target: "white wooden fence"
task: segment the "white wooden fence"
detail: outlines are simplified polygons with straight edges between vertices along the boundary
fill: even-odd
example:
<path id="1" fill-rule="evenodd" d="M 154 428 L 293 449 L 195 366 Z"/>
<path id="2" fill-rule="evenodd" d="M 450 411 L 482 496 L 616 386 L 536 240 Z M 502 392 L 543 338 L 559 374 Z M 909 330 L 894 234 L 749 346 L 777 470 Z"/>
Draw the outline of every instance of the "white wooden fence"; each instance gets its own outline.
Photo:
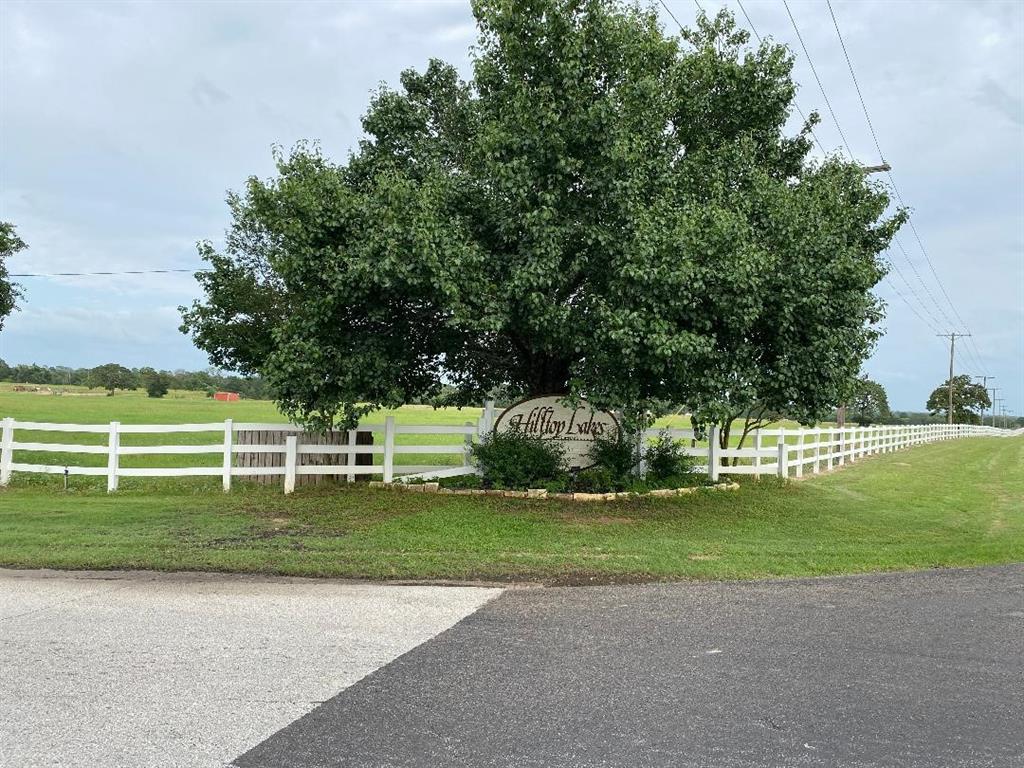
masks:
<path id="1" fill-rule="evenodd" d="M 472 443 L 490 432 L 494 421 L 494 410 L 489 404 L 480 420 L 462 425 L 399 425 L 391 415 L 381 424 L 362 424 L 357 430 L 375 432 L 374 445 L 356 445 L 356 431 L 348 431 L 347 444 L 331 445 L 304 442 L 301 429 L 292 425 L 222 422 L 198 424 L 148 425 L 125 425 L 115 422 L 99 425 L 43 423 L 3 419 L 0 443 L 0 485 L 7 485 L 13 472 L 106 476 L 108 492 L 117 490 L 120 477 L 220 476 L 224 491 L 230 490 L 233 476 L 274 475 L 283 477 L 284 493 L 293 492 L 297 475 L 334 475 L 353 481 L 357 475 L 375 475 L 388 484 L 398 478 L 439 478 L 475 473 L 468 459 Z M 764 429 L 753 433 L 750 447 L 720 449 L 716 427 L 711 429 L 705 442 L 699 442 L 691 429 L 667 429 L 673 438 L 690 443 L 685 452 L 704 461 L 701 469 L 714 480 L 725 474 L 770 474 L 801 477 L 805 472 L 820 473 L 873 454 L 889 452 L 920 444 L 966 437 L 1018 434 L 1022 432 L 970 425 L 928 425 L 798 429 Z M 147 455 L 190 455 L 213 454 L 221 456 L 220 465 L 161 467 L 122 467 L 121 457 Z M 15 452 L 106 455 L 106 466 L 82 466 L 20 462 L 13 461 Z M 121 445 L 121 435 L 171 435 L 185 433 L 213 433 L 215 443 Z M 16 439 L 17 431 L 99 434 L 106 435 L 105 444 L 58 443 Z M 233 438 L 237 429 L 287 432 L 284 444 L 238 445 Z M 252 467 L 235 465 L 234 458 L 241 453 L 284 453 L 284 466 Z M 299 454 L 329 454 L 346 456 L 346 465 L 299 465 Z M 395 458 L 413 455 L 445 455 L 456 458 L 454 464 L 405 464 Z M 448 443 L 412 444 L 395 439 L 401 435 L 448 436 Z M 356 454 L 380 455 L 380 463 L 356 465 Z M 664 430 L 650 429 L 646 436 L 654 438 Z"/>
<path id="2" fill-rule="evenodd" d="M 117 490 L 120 477 L 220 476 L 225 491 L 230 490 L 233 476 L 273 475 L 282 476 L 286 494 L 294 490 L 296 476 L 316 474 L 339 476 L 351 481 L 358 475 L 379 475 L 387 483 L 398 477 L 432 476 L 441 477 L 472 473 L 476 470 L 469 464 L 469 449 L 475 436 L 490 424 L 486 417 L 468 425 L 399 425 L 391 415 L 381 424 L 360 424 L 357 430 L 375 432 L 374 445 L 356 445 L 356 430 L 348 431 L 346 445 L 332 445 L 304 442 L 301 428 L 286 424 L 236 423 L 229 419 L 218 423 L 157 425 L 124 425 L 117 422 L 100 425 L 64 424 L 19 421 L 9 418 L 3 420 L 0 444 L 0 486 L 8 483 L 12 472 L 106 476 L 108 492 Z M 219 466 L 122 467 L 121 457 L 145 455 L 186 455 L 191 454 L 219 454 L 222 458 Z M 13 460 L 15 451 L 24 451 L 69 454 L 101 454 L 107 457 L 106 466 L 82 466 L 17 462 Z M 101 433 L 107 436 L 106 445 L 23 441 L 16 439 L 18 430 L 32 432 Z M 216 443 L 121 445 L 121 435 L 171 435 L 183 433 L 216 433 Z M 255 430 L 287 433 L 284 444 L 235 444 L 234 433 L 241 430 Z M 284 453 L 284 466 L 257 467 L 234 466 L 234 458 L 241 453 Z M 396 462 L 396 456 L 413 455 L 457 455 L 457 465 L 415 465 Z M 297 456 L 310 453 L 340 455 L 347 457 L 346 465 L 300 466 Z M 415 444 L 395 442 L 399 435 L 436 435 L 461 436 L 463 440 L 449 443 Z M 382 457 L 380 463 L 361 465 L 355 463 L 356 454 L 371 454 Z"/>
<path id="3" fill-rule="evenodd" d="M 1020 432 L 984 426 L 933 424 L 859 427 L 781 428 L 755 430 L 748 438 L 744 447 L 720 448 L 718 427 L 709 428 L 706 444 L 698 444 L 693 431 L 688 429 L 647 430 L 646 436 L 652 439 L 666 431 L 674 439 L 691 442 L 685 453 L 703 460 L 701 468 L 713 481 L 726 474 L 776 475 L 780 477 L 802 477 L 806 471 L 817 474 L 871 455 L 890 452 L 931 442 L 978 436 L 1009 436 Z"/>

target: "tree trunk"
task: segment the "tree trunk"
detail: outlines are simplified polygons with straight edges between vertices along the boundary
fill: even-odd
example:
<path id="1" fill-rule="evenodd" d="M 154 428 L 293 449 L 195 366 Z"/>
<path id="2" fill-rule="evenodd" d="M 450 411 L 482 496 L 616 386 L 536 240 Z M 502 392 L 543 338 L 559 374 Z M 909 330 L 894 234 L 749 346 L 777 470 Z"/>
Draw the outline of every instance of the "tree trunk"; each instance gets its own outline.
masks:
<path id="1" fill-rule="evenodd" d="M 527 395 L 536 396 L 568 393 L 570 374 L 570 361 L 565 359 L 541 353 L 530 353 L 526 361 L 525 372 L 527 376 L 526 383 Z"/>

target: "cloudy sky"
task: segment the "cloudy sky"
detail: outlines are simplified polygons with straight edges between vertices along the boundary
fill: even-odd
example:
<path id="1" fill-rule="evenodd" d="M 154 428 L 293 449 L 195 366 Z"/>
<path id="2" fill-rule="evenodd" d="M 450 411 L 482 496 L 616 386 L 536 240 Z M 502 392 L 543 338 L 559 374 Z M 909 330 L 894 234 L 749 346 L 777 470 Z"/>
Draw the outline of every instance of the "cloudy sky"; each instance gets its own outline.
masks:
<path id="1" fill-rule="evenodd" d="M 14 274 L 198 267 L 195 244 L 200 239 L 219 241 L 228 221 L 223 192 L 239 188 L 247 176 L 271 174 L 271 147 L 314 138 L 332 158 L 343 159 L 359 137 L 359 119 L 372 88 L 436 55 L 469 70 L 467 49 L 476 36 L 468 2 L 223 2 L 113 3 L 0 1 L 0 219 L 14 222 L 31 248 L 9 265 Z M 866 370 L 887 387 L 894 408 L 921 409 L 929 391 L 946 377 L 949 344 L 934 333 L 968 329 L 973 335 L 958 357 L 958 372 L 994 375 L 1010 410 L 1024 414 L 1024 5 L 1014 2 L 838 2 L 833 3 L 877 136 L 903 198 L 913 209 L 917 235 L 905 228 L 892 259 L 899 269 L 878 290 L 889 303 L 886 335 Z M 179 307 L 197 295 L 190 274 L 88 278 L 26 278 L 27 301 L 0 336 L 0 357 L 10 361 L 89 366 L 111 361 L 169 368 L 204 368 L 205 358 L 177 331 Z M 839 124 L 831 117 L 781 0 L 747 0 L 745 6 L 758 33 L 789 44 L 798 55 L 799 106 L 821 111 L 825 123 L 816 132 L 827 152 L 842 149 L 841 130 L 858 161 L 880 162 L 825 3 L 789 2 Z M 680 21 L 691 24 L 697 9 L 692 0 L 665 0 Z M 734 2 L 701 1 L 709 13 L 726 4 L 746 24 Z"/>

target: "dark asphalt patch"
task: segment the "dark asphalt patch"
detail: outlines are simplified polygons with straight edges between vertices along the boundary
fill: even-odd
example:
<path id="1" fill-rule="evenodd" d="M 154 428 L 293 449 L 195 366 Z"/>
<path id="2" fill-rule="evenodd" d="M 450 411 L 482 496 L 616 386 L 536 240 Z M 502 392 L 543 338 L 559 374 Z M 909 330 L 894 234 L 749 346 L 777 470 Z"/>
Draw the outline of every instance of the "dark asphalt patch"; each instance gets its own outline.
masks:
<path id="1" fill-rule="evenodd" d="M 238 768 L 513 766 L 652 766 L 1024 766 L 1024 565 L 993 568 L 794 581 L 514 590 L 348 689 L 236 760 Z"/>

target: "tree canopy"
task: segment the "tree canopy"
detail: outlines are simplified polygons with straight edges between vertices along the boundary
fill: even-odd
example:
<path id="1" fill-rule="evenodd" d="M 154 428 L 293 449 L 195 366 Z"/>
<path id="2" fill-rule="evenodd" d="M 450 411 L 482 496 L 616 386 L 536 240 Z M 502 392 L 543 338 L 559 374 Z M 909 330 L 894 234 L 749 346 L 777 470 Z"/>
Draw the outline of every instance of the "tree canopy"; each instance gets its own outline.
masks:
<path id="1" fill-rule="evenodd" d="M 849 403 L 848 412 L 849 418 L 860 426 L 867 426 L 874 424 L 887 422 L 892 417 L 885 389 L 882 385 L 863 375 L 857 380 L 852 398 Z"/>
<path id="2" fill-rule="evenodd" d="M 112 395 L 116 389 L 126 390 L 135 389 L 138 385 L 139 378 L 132 370 L 115 363 L 109 363 L 92 368 L 87 379 L 87 385 L 91 388 L 99 388 L 106 389 Z"/>
<path id="3" fill-rule="evenodd" d="M 656 399 L 690 404 L 697 424 L 722 421 L 755 408 L 784 409 L 803 420 L 815 419 L 846 398 L 875 339 L 883 308 L 870 291 L 886 271 L 879 256 L 903 219 L 901 211 L 886 220 L 887 195 L 858 168 L 837 158 L 808 162 L 810 124 L 791 137 L 783 130 L 794 99 L 793 60 L 784 47 L 766 42 L 754 49 L 726 11 L 677 37 L 664 34 L 654 11 L 607 0 L 475 0 L 473 7 L 479 29 L 471 81 L 463 82 L 452 65 L 436 60 L 375 93 L 363 121 L 365 137 L 345 164 L 332 163 L 310 144 L 277 155 L 277 177 L 249 180 L 243 192 L 227 197 L 233 221 L 223 249 L 200 245 L 212 271 L 197 275 L 206 297 L 183 311 L 183 328 L 218 366 L 267 376 L 286 414 L 317 427 L 349 422 L 373 407 L 398 405 L 449 388 L 451 404 L 476 402 L 496 388 L 519 395 L 571 392 L 602 406 L 636 408 Z"/>
<path id="4" fill-rule="evenodd" d="M 8 260 L 17 253 L 27 248 L 25 242 L 18 237 L 13 224 L 0 221 L 0 330 L 2 330 L 6 319 L 17 307 L 17 300 L 23 296 L 20 286 L 10 281 L 9 277 Z"/>
<path id="5" fill-rule="evenodd" d="M 172 383 L 172 379 L 171 375 L 165 372 L 156 370 L 150 367 L 143 367 L 138 373 L 137 379 L 150 398 L 163 398 L 168 392 Z"/>
<path id="6" fill-rule="evenodd" d="M 971 381 L 971 377 L 967 375 L 959 375 L 953 377 L 953 422 L 961 424 L 981 424 L 981 412 L 992 407 L 988 392 L 983 385 Z M 935 389 L 928 398 L 926 406 L 930 413 L 948 418 L 949 408 L 949 378 L 944 383 Z"/>

